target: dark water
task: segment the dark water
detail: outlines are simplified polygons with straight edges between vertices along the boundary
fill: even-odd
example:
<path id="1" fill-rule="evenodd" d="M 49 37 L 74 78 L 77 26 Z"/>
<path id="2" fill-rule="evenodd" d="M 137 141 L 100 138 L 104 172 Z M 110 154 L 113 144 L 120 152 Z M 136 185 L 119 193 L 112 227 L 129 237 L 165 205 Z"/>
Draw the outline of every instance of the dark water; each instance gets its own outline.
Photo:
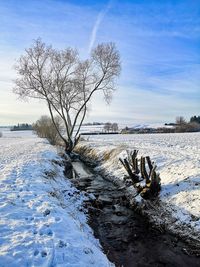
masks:
<path id="1" fill-rule="evenodd" d="M 78 188 L 89 193 L 93 193 L 96 197 L 96 199 L 86 204 L 89 210 L 89 225 L 93 228 L 95 236 L 99 239 L 105 253 L 111 262 L 112 262 L 117 266 L 130 267 L 139 266 L 143 267 L 148 266 L 158 267 L 163 266 L 167 266 L 171 267 L 175 266 L 186 267 L 200 266 L 200 258 L 194 255 L 194 252 L 185 243 L 178 240 L 178 238 L 167 233 L 163 233 L 153 228 L 149 224 L 143 217 L 135 212 L 131 209 L 123 191 L 111 182 L 106 180 L 98 174 L 89 175 L 89 170 L 83 165 L 83 167 L 88 174 L 88 175 L 77 177 L 72 180 Z"/>

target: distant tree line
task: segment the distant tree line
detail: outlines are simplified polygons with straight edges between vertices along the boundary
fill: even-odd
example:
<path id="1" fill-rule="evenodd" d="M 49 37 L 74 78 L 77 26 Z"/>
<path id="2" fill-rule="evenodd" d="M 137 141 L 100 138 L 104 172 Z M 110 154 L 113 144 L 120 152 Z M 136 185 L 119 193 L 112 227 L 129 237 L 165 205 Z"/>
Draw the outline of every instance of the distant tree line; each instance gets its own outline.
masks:
<path id="1" fill-rule="evenodd" d="M 180 116 L 176 118 L 175 131 L 176 132 L 196 132 L 200 131 L 200 116 L 192 116 L 189 121 L 188 123 L 185 118 L 182 116 Z"/>
<path id="2" fill-rule="evenodd" d="M 32 130 L 32 128 L 33 130 L 32 125 L 25 123 L 22 124 L 19 124 L 12 127 L 11 130 L 12 131 L 29 130 Z"/>
<path id="3" fill-rule="evenodd" d="M 93 122 L 91 123 L 84 123 L 83 126 L 93 126 L 104 125 L 104 123 L 98 122 Z"/>
<path id="4" fill-rule="evenodd" d="M 119 130 L 118 125 L 117 123 L 113 123 L 107 122 L 106 124 L 105 122 L 104 128 L 105 132 L 109 132 L 107 133 L 112 132 L 117 132 Z"/>
<path id="5" fill-rule="evenodd" d="M 200 116 L 192 116 L 190 119 L 191 124 L 193 122 L 199 123 L 200 125 Z"/>
<path id="6" fill-rule="evenodd" d="M 189 121 L 185 121 L 187 120 L 182 116 L 178 116 L 176 119 L 176 121 L 172 123 L 165 123 L 165 126 L 173 126 L 171 127 L 165 127 L 153 128 L 149 127 L 143 128 L 130 128 L 126 126 L 124 129 L 122 129 L 121 133 L 126 134 L 131 134 L 156 133 L 166 133 L 185 132 L 199 132 L 200 130 L 200 116 L 192 116 Z"/>

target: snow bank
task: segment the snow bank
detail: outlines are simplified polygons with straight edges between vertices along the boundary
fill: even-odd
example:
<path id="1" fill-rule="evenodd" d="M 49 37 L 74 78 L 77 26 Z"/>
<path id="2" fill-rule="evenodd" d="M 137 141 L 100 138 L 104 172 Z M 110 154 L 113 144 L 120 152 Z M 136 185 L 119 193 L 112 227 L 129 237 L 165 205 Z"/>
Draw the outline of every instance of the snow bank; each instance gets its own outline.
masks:
<path id="1" fill-rule="evenodd" d="M 151 218 L 155 222 L 164 224 L 167 228 L 173 232 L 178 233 L 187 239 L 189 237 L 197 241 L 200 237 L 200 149 L 200 133 L 183 133 L 181 134 L 155 134 L 133 135 L 117 135 L 95 136 L 87 137 L 87 141 L 81 143 L 80 151 L 82 146 L 83 153 L 92 158 L 100 161 L 99 169 L 112 178 L 117 179 L 122 181 L 125 171 L 119 161 L 119 157 L 125 157 L 127 149 L 133 150 L 135 149 L 139 150 L 139 156 L 149 156 L 157 163 L 161 178 L 162 188 L 159 201 L 154 202 L 155 209 L 146 211 Z M 135 199 L 143 205 L 149 206 L 152 204 L 139 198 Z M 132 187 L 128 190 L 134 194 Z M 84 146 L 86 146 L 86 154 L 84 151 Z"/>
<path id="2" fill-rule="evenodd" d="M 95 266 L 112 266 L 101 250 L 100 244 L 93 236 L 92 230 L 87 224 L 87 218 L 83 211 L 82 204 L 86 196 L 75 189 L 72 185 L 63 175 L 63 168 L 56 164 L 52 164 L 52 160 L 62 160 L 57 156 L 55 148 L 51 146 L 45 141 L 36 137 L 30 132 L 5 132 L 0 140 L 0 248 L 0 266 L 10 267 L 19 266 L 75 266 L 80 267 Z"/>

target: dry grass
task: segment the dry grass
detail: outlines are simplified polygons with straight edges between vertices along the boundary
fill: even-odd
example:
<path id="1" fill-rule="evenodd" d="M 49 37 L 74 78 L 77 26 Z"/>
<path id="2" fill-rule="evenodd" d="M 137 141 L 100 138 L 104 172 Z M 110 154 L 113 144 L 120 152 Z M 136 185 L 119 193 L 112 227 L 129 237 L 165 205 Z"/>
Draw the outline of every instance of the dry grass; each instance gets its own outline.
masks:
<path id="1" fill-rule="evenodd" d="M 90 147 L 91 146 L 83 145 L 79 144 L 75 149 L 75 152 L 83 156 L 89 160 L 95 162 L 97 161 L 103 163 L 110 162 L 108 161 L 117 163 L 119 161 L 118 156 L 124 149 L 124 146 L 119 146 L 115 148 L 110 149 L 103 151 L 98 151 L 98 149 Z"/>
<path id="2" fill-rule="evenodd" d="M 97 154 L 95 150 L 95 149 L 92 148 L 85 145 L 77 145 L 75 148 L 74 152 L 75 152 L 83 156 L 88 158 L 89 160 L 94 161 L 98 161 L 99 159 Z"/>

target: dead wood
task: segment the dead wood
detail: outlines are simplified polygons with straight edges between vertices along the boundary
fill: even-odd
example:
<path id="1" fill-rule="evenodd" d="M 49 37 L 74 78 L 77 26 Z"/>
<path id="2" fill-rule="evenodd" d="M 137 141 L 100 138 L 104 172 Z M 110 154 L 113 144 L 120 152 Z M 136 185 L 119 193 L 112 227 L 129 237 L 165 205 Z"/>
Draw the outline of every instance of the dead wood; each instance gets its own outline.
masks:
<path id="1" fill-rule="evenodd" d="M 133 185 L 136 189 L 138 193 L 139 194 L 145 199 L 149 199 L 154 198 L 158 195 L 161 189 L 161 180 L 159 175 L 156 171 L 157 166 L 151 160 L 149 156 L 143 157 L 141 157 L 139 161 L 137 157 L 138 153 L 138 150 L 134 150 L 133 152 L 128 152 L 127 150 L 127 158 L 121 159 L 122 158 L 119 159 L 122 164 L 126 170 L 131 180 Z M 145 181 L 145 185 L 140 184 L 141 181 Z M 140 167 L 138 163 L 138 162 L 140 161 Z M 148 171 L 147 169 L 148 166 Z"/>

